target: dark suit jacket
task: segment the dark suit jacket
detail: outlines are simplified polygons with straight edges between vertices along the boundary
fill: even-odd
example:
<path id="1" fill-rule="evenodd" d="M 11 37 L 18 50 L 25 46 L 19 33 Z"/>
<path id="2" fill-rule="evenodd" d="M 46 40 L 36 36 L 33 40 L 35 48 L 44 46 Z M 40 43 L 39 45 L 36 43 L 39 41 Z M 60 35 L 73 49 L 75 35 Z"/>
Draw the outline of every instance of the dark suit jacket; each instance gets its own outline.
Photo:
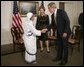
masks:
<path id="1" fill-rule="evenodd" d="M 78 20 L 79 24 L 83 27 L 83 13 L 80 13 Z"/>
<path id="2" fill-rule="evenodd" d="M 56 21 L 57 23 L 57 33 L 59 34 L 56 34 L 62 37 L 63 33 L 67 33 L 69 36 L 71 34 L 70 23 L 67 13 L 63 10 L 59 9 L 57 9 Z"/>

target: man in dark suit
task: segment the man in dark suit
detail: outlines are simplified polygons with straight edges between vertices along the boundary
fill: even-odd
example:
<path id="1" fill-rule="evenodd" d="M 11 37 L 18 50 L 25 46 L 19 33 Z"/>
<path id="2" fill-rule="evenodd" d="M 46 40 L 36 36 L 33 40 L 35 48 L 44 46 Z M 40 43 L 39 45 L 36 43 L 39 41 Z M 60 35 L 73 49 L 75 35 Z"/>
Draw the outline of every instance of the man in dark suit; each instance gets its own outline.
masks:
<path id="1" fill-rule="evenodd" d="M 61 61 L 60 65 L 65 65 L 68 61 L 68 39 L 71 33 L 70 24 L 70 22 L 67 14 L 64 10 L 58 9 L 57 8 L 55 4 L 55 3 L 52 2 L 48 4 L 48 8 L 50 13 L 52 13 L 51 18 L 51 26 L 50 27 L 54 29 L 52 30 L 57 30 L 57 38 L 56 42 L 57 48 L 57 57 L 52 61 L 59 61 L 60 60 Z"/>
<path id="2" fill-rule="evenodd" d="M 80 13 L 78 20 L 79 24 L 80 25 L 82 30 L 83 30 L 83 13 L 84 12 Z"/>

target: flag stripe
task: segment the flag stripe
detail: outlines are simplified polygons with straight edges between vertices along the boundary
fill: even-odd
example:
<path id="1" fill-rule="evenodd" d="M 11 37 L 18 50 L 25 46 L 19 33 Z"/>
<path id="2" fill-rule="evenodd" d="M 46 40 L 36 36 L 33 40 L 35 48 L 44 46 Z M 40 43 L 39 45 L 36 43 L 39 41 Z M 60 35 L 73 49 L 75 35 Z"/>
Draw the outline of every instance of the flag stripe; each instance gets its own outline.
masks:
<path id="1" fill-rule="evenodd" d="M 13 27 L 17 27 L 15 23 L 14 24 L 14 20 L 12 24 Z"/>
<path id="2" fill-rule="evenodd" d="M 16 26 L 19 30 L 21 32 L 19 25 L 15 16 L 13 18 L 14 23 L 15 21 Z"/>
<path id="3" fill-rule="evenodd" d="M 20 31 L 22 31 L 23 30 L 21 24 L 21 23 L 18 18 L 18 15 L 14 16 L 16 17 L 17 22 L 19 26 Z"/>
<path id="4" fill-rule="evenodd" d="M 18 16 L 21 23 L 22 23 L 22 21 L 19 13 L 18 12 Z"/>
<path id="5" fill-rule="evenodd" d="M 13 20 L 17 27 L 18 27 L 18 23 L 15 17 L 16 16 L 13 16 Z"/>
<path id="6" fill-rule="evenodd" d="M 21 23 L 19 18 L 17 14 L 16 17 L 16 18 L 20 27 L 22 28 L 22 24 L 21 26 L 22 23 Z"/>

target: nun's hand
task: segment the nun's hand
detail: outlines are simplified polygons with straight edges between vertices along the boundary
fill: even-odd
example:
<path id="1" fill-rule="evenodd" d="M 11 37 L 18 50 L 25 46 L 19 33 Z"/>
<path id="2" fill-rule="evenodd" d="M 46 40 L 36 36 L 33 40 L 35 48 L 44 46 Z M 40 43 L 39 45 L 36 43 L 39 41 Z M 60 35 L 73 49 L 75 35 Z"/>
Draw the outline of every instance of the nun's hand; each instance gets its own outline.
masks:
<path id="1" fill-rule="evenodd" d="M 47 29 L 43 29 L 42 28 L 41 33 L 46 33 Z"/>

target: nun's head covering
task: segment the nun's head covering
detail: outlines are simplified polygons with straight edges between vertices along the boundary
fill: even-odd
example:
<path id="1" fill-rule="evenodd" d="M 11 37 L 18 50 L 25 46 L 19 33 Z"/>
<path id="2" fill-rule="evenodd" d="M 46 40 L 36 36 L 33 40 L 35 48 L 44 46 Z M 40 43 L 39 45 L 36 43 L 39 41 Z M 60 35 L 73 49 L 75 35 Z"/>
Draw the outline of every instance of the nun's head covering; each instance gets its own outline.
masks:
<path id="1" fill-rule="evenodd" d="M 33 15 L 33 13 L 29 12 L 27 14 L 27 20 L 31 20 L 30 19 Z"/>

